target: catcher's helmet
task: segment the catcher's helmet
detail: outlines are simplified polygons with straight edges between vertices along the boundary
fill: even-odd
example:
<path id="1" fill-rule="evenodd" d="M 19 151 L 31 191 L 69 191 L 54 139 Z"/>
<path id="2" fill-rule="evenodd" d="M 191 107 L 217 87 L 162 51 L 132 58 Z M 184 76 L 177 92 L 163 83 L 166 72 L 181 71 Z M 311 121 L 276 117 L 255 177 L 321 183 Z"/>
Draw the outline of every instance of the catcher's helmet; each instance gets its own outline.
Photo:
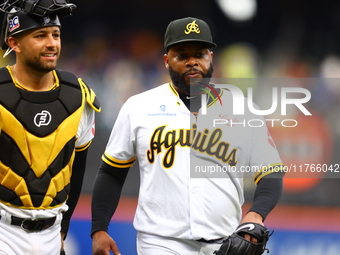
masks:
<path id="1" fill-rule="evenodd" d="M 68 2 L 67 0 L 5 0 L 5 2 L 0 5 L 0 10 L 6 13 L 11 12 L 13 8 L 22 10 L 27 13 L 39 16 L 44 16 L 48 15 L 53 12 L 60 16 L 67 16 L 72 15 L 72 11 L 76 8 L 76 5 Z"/>
<path id="2" fill-rule="evenodd" d="M 5 50 L 7 47 L 7 40 L 9 37 L 30 29 L 42 27 L 55 26 L 61 26 L 58 17 L 63 16 L 67 16 L 72 15 L 72 11 L 76 8 L 76 5 L 70 3 L 66 0 L 5 0 L 5 2 L 0 5 L 0 10 L 6 13 L 5 14 L 4 18 L 1 31 L 0 43 L 1 49 Z"/>
<path id="3" fill-rule="evenodd" d="M 18 34 L 24 31 L 36 28 L 54 26 L 61 26 L 59 19 L 57 15 L 53 13 L 48 16 L 41 17 L 36 15 L 28 14 L 23 11 L 17 11 L 10 13 L 6 13 L 4 19 L 3 24 L 0 41 L 1 43 L 1 47 L 4 51 L 7 47 L 8 49 L 7 43 L 7 39 L 11 36 Z"/>

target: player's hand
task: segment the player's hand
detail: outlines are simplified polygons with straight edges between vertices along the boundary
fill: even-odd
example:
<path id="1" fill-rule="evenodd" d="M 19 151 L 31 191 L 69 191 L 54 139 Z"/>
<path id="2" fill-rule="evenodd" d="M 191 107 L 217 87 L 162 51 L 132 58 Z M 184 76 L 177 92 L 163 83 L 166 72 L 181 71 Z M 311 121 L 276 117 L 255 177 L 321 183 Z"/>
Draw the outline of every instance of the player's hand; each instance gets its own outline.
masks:
<path id="1" fill-rule="evenodd" d="M 258 243 L 258 240 L 254 237 L 251 236 L 247 234 L 246 233 L 243 237 L 247 240 L 253 242 L 254 243 Z"/>
<path id="2" fill-rule="evenodd" d="M 109 236 L 107 232 L 103 231 L 96 231 L 92 236 L 92 254 L 95 255 L 110 255 L 110 251 L 111 251 L 116 255 L 121 255 L 115 241 Z"/>

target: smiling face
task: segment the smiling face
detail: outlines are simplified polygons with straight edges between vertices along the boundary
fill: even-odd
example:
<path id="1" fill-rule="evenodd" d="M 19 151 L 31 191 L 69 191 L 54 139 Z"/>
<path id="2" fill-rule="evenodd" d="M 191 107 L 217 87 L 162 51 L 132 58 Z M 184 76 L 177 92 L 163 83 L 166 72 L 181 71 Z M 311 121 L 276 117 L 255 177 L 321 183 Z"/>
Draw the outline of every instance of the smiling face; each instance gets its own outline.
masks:
<path id="1" fill-rule="evenodd" d="M 30 30 L 23 32 L 19 34 L 15 37 L 11 37 L 7 40 L 10 44 L 11 48 L 16 47 L 17 58 L 17 62 L 21 61 L 20 62 L 24 65 L 33 70 L 37 72 L 43 73 L 47 73 L 55 69 L 57 65 L 57 61 L 60 55 L 61 46 L 60 33 L 60 28 L 57 26 L 52 26 L 50 27 L 44 27 Z"/>
<path id="2" fill-rule="evenodd" d="M 166 68 L 169 69 L 170 76 L 172 80 L 174 87 L 180 92 L 187 94 L 199 94 L 203 92 L 199 89 L 195 89 L 197 85 L 193 84 L 193 79 L 199 81 L 204 78 L 212 78 L 213 68 L 212 63 L 213 53 L 204 44 L 198 43 L 180 43 L 182 44 L 175 45 L 170 48 L 167 54 L 163 57 Z M 190 86 L 190 80 L 192 84 Z"/>

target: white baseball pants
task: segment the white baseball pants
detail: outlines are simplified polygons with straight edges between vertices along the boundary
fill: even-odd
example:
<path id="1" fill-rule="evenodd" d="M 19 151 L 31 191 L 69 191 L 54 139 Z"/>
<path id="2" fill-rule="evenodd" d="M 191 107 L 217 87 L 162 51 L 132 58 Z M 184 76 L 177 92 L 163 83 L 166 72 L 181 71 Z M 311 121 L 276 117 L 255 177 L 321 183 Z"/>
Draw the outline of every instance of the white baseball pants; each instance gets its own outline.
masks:
<path id="1" fill-rule="evenodd" d="M 218 243 L 206 243 L 193 240 L 189 240 L 172 238 L 167 238 L 159 236 L 152 235 L 140 232 L 137 232 L 137 249 L 138 255 L 191 255 L 213 255 L 214 250 L 218 250 L 222 243 L 222 241 Z"/>
<path id="2" fill-rule="evenodd" d="M 2 211 L 2 216 L 0 220 L 0 255 L 60 255 L 61 242 L 60 229 L 60 225 L 62 217 L 62 213 L 58 215 L 54 224 L 54 225 L 44 230 L 36 232 L 31 232 L 24 230 L 19 226 L 9 224 L 9 219 Z"/>

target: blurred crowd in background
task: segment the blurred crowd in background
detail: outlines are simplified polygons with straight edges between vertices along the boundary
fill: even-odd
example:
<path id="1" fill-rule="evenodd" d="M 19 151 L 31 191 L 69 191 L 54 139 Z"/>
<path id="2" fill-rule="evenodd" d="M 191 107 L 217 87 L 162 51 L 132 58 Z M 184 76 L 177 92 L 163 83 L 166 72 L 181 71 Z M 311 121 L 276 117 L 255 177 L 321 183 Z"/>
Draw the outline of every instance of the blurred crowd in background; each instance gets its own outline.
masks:
<path id="1" fill-rule="evenodd" d="M 163 37 L 166 27 L 171 20 L 187 16 L 192 16 L 206 20 L 212 28 L 214 39 L 218 46 L 214 50 L 214 77 L 223 78 L 242 78 L 253 79 L 254 85 L 262 91 L 271 90 L 257 82 L 262 78 L 272 79 L 272 87 L 277 86 L 278 79 L 297 79 L 306 81 L 302 86 L 309 90 L 312 96 L 307 108 L 312 112 L 312 116 L 290 116 L 285 118 L 299 119 L 299 125 L 293 128 L 273 127 L 271 132 L 284 162 L 288 164 L 324 164 L 335 168 L 340 162 L 340 2 L 330 1 L 279 0 L 275 1 L 263 0 L 161 0 L 127 0 L 123 1 L 93 0 L 79 1 L 73 1 L 78 7 L 74 12 L 74 16 L 61 19 L 62 27 L 62 53 L 58 68 L 73 72 L 84 80 L 96 93 L 101 102 L 102 112 L 97 114 L 96 129 L 96 138 L 91 149 L 83 192 L 91 194 L 93 180 L 113 124 L 121 106 L 130 96 L 169 81 L 168 74 L 163 62 Z M 337 172 L 326 171 L 318 175 L 287 178 L 282 203 L 298 204 L 340 206 L 340 200 L 337 195 L 340 191 L 340 167 Z M 128 196 L 138 195 L 139 181 L 138 170 L 133 167 L 130 172 L 122 194 Z M 271 101 L 271 97 L 264 92 L 257 94 L 256 103 Z M 13 63 L 14 53 L 0 61 L 1 66 Z M 252 199 L 250 193 L 246 199 Z M 249 191 L 253 189 L 250 184 Z M 231 5 L 236 2 L 236 6 Z"/>

